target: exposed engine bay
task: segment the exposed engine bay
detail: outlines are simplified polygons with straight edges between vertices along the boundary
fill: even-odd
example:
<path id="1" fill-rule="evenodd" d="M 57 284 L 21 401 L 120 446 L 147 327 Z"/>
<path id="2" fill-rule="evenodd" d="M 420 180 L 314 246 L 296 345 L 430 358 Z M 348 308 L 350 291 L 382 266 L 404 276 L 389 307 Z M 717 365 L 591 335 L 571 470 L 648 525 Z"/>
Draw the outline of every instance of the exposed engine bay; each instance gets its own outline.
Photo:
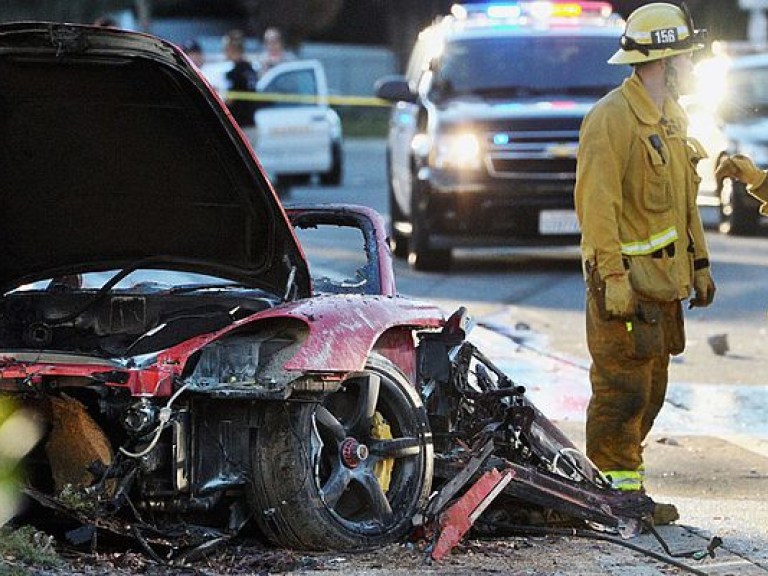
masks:
<path id="1" fill-rule="evenodd" d="M 255 297 L 253 291 L 221 290 L 205 292 L 198 286 L 185 292 L 183 287 L 167 290 L 125 290 L 105 292 L 94 290 L 76 290 L 54 286 L 53 290 L 34 290 L 9 293 L 0 300 L 0 349 L 47 350 L 51 349 L 110 358 L 136 356 L 164 349 L 200 333 L 211 332 L 227 325 L 238 319 L 274 306 L 279 300 L 266 294 Z"/>

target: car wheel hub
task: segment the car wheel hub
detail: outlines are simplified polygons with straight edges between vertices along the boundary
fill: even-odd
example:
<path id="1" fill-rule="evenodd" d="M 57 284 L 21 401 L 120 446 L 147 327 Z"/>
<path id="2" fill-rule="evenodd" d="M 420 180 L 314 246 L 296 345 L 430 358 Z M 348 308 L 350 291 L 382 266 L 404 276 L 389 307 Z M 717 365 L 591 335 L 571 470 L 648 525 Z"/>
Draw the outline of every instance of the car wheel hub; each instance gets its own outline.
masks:
<path id="1" fill-rule="evenodd" d="M 360 443 L 355 439 L 351 437 L 347 437 L 341 444 L 341 458 L 344 465 L 349 468 L 352 469 L 356 468 L 359 464 L 367 459 L 369 455 L 369 451 L 366 445 Z"/>

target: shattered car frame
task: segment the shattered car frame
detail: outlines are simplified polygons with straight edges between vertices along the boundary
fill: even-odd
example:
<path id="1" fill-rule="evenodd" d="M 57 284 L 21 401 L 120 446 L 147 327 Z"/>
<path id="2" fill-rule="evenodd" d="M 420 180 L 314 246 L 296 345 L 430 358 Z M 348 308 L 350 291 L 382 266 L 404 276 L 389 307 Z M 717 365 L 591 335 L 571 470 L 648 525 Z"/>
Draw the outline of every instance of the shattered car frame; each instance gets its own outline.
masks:
<path id="1" fill-rule="evenodd" d="M 392 542 L 412 531 L 415 524 L 431 525 L 484 471 L 504 470 L 505 511 L 521 509 L 531 504 L 620 529 L 648 512 L 643 496 L 628 504 L 499 370 L 466 340 L 463 312 L 446 319 L 437 307 L 397 297 L 383 220 L 370 209 L 348 206 L 282 208 L 244 138 L 220 100 L 176 47 L 150 36 L 111 29 L 44 23 L 0 24 L 0 71 L 6 83 L 0 101 L 0 168 L 3 260 L 0 269 L 0 392 L 35 410 L 47 436 L 25 460 L 28 496 L 90 527 L 131 534 L 149 549 L 162 544 L 184 558 L 231 537 L 249 520 L 274 544 L 301 549 L 361 549 Z M 350 282 L 312 281 L 307 261 L 293 230 L 321 225 L 357 228 L 364 238 L 365 264 Z M 87 542 L 92 530 L 70 532 L 72 542 Z"/>

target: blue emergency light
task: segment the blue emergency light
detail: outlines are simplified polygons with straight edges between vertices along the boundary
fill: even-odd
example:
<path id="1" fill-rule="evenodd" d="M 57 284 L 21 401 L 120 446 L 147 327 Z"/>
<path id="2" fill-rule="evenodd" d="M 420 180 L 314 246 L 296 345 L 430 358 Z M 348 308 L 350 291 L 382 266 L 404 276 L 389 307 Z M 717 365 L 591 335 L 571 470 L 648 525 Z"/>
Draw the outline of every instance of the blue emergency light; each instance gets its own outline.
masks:
<path id="1" fill-rule="evenodd" d="M 610 3 L 600 0 L 575 0 L 569 1 L 524 0 L 516 2 L 470 3 L 456 4 L 450 9 L 453 16 L 459 20 L 469 21 L 473 19 L 490 20 L 507 23 L 531 19 L 535 20 L 558 19 L 573 19 L 586 17 L 607 19 L 613 14 L 613 8 Z"/>

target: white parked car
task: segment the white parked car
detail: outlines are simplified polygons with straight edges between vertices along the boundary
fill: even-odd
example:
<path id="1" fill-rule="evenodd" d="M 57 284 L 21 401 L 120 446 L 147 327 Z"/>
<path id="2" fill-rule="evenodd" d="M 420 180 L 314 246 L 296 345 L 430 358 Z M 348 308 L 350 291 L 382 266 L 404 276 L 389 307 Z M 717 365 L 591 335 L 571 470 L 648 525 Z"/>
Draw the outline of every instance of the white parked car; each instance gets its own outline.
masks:
<path id="1" fill-rule="evenodd" d="M 283 63 L 271 69 L 262 76 L 257 85 L 257 93 L 286 99 L 275 100 L 267 99 L 257 101 L 258 108 L 255 114 L 256 134 L 251 143 L 261 164 L 272 180 L 280 187 L 307 181 L 312 175 L 318 174 L 322 185 L 341 185 L 343 170 L 342 126 L 339 116 L 328 104 L 328 88 L 325 73 L 321 63 L 316 60 L 296 60 Z M 225 75 L 233 65 L 227 61 L 206 63 L 201 71 L 217 92 L 223 97 L 227 89 Z"/>

